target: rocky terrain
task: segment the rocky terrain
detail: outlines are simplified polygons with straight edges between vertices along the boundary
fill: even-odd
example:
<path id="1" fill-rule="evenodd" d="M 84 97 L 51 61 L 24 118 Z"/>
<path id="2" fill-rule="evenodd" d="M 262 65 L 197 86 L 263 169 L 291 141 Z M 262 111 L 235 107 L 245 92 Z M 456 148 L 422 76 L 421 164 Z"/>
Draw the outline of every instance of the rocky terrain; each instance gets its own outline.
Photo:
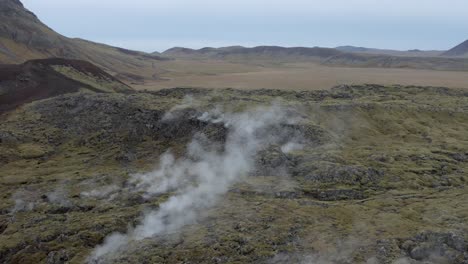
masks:
<path id="1" fill-rule="evenodd" d="M 67 93 L 72 93 L 80 91 L 107 92 L 131 92 L 132 89 L 109 74 L 89 62 L 76 60 L 58 59 L 44 59 L 40 60 L 31 60 L 19 65 L 15 64 L 8 64 L 0 65 L 0 113 L 4 111 L 13 109 L 22 104 Z"/>
<path id="2" fill-rule="evenodd" d="M 18 0 L 0 0 L 0 120 L 0 263 L 92 263 L 252 263 L 385 264 L 468 263 L 468 90 L 439 87 L 364 84 L 360 85 L 340 85 L 320 91 L 309 77 L 330 78 L 334 84 L 343 83 L 345 73 L 359 69 L 368 73 L 374 67 L 391 75 L 375 75 L 387 84 L 396 82 L 398 74 L 409 76 L 412 85 L 416 74 L 433 86 L 438 79 L 459 80 L 448 85 L 455 88 L 467 78 L 468 58 L 422 56 L 418 51 L 408 51 L 404 57 L 351 47 L 339 49 L 265 46 L 246 48 L 238 46 L 200 49 L 174 48 L 160 54 L 149 54 L 62 36 L 45 25 Z M 183 88 L 161 89 L 154 85 L 163 83 L 168 87 L 207 84 L 217 88 Z M 463 44 L 453 50 L 454 55 L 463 57 Z M 268 85 L 249 86 L 259 80 L 269 80 Z M 286 90 L 306 76 L 300 87 Z M 256 89 L 279 84 L 283 89 Z M 345 83 L 363 83 L 362 79 L 353 79 Z M 172 81 L 181 79 L 183 84 L 173 85 Z M 210 77 L 221 77 L 221 85 Z M 403 67 L 418 70 L 399 72 Z M 118 79 L 139 87 L 134 89 Z M 238 85 L 244 89 L 222 88 Z M 252 78 L 242 84 L 241 77 Z"/>
<path id="3" fill-rule="evenodd" d="M 358 86 L 340 86 L 324 91 L 245 90 L 223 89 L 171 89 L 154 92 L 98 93 L 92 91 L 69 93 L 29 103 L 0 115 L 0 263 L 361 263 L 468 263 L 468 193 L 466 188 L 468 164 L 468 93 L 464 90 L 431 87 L 362 85 Z"/>

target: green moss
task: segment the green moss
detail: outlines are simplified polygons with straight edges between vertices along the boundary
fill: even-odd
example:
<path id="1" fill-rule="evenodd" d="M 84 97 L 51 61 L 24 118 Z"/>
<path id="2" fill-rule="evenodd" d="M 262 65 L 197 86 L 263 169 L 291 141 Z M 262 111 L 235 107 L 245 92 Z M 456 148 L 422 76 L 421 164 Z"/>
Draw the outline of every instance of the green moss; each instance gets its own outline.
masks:
<path id="1" fill-rule="evenodd" d="M 56 71 L 72 79 L 91 86 L 103 92 L 122 92 L 127 91 L 130 89 L 123 84 L 113 80 L 101 78 L 98 78 L 89 74 L 89 75 L 79 71 L 72 67 L 65 66 L 61 65 L 55 65 L 51 67 Z"/>
<path id="2" fill-rule="evenodd" d="M 468 228 L 468 198 L 466 190 L 468 163 L 463 158 L 468 152 L 468 98 L 465 91 L 440 88 L 357 86 L 329 91 L 296 92 L 271 90 L 243 91 L 229 89 L 195 91 L 196 108 L 202 111 L 218 106 L 230 111 L 240 111 L 275 102 L 297 106 L 306 118 L 305 123 L 325 131 L 324 142 L 291 153 L 288 157 L 297 164 L 289 177 L 267 175 L 248 178 L 231 189 L 215 207 L 204 213 L 198 223 L 186 227 L 172 237 L 163 237 L 137 242 L 128 249 L 132 254 L 124 255 L 117 263 L 149 261 L 173 263 L 178 262 L 209 262 L 215 259 L 232 263 L 265 262 L 278 254 L 307 254 L 311 252 L 333 252 L 338 242 L 354 237 L 364 245 L 375 245 L 377 240 L 405 239 L 424 231 L 456 232 Z M 82 192 L 111 185 L 124 186 L 131 173 L 152 170 L 160 154 L 171 148 L 178 156 L 184 153 L 186 140 L 170 141 L 146 135 L 139 140 L 129 141 L 130 135 L 123 130 L 107 131 L 103 130 L 72 133 L 51 123 L 37 112 L 44 102 L 36 102 L 1 118 L 0 137 L 7 132 L 14 136 L 0 143 L 0 196 L 2 215 L 0 226 L 5 222 L 7 226 L 0 235 L 0 255 L 17 262 L 43 262 L 49 252 L 66 248 L 72 263 L 81 263 L 96 245 L 101 243 L 105 236 L 116 231 L 125 232 L 129 225 L 137 223 L 145 209 L 155 208 L 171 195 L 166 194 L 150 201 L 138 200 L 139 194 L 119 193 L 113 200 L 81 197 Z M 181 103 L 188 91 L 176 89 L 166 94 L 102 95 L 103 102 L 117 103 L 144 111 L 166 111 Z M 381 171 L 374 179 L 352 175 L 353 179 L 324 182 L 311 180 L 313 174 L 344 166 L 348 166 Z M 306 193 L 317 191 L 354 190 L 364 193 L 366 198 L 335 201 L 321 201 Z M 64 213 L 56 213 L 60 206 L 49 202 L 44 197 L 62 187 L 71 206 Z M 9 214 L 15 203 L 13 196 L 17 193 L 37 204 L 33 210 Z M 139 154 L 133 160 L 122 161 L 117 158 L 131 151 Z M 356 253 L 355 259 L 367 259 L 360 253 Z M 33 246 L 30 252 L 24 251 L 25 245 Z M 281 196 L 277 193 L 295 194 Z"/>

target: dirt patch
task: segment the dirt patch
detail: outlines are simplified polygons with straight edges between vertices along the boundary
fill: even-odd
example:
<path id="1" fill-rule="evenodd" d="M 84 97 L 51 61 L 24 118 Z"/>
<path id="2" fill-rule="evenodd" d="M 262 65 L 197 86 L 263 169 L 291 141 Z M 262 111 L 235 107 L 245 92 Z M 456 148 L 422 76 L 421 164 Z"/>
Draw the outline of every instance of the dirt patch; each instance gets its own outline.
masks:
<path id="1" fill-rule="evenodd" d="M 0 113 L 6 111 L 13 109 L 23 104 L 37 100 L 48 98 L 63 94 L 77 92 L 81 89 L 85 89 L 96 92 L 100 92 L 100 90 L 87 83 L 83 83 L 68 77 L 54 70 L 51 66 L 63 66 L 71 68 L 92 78 L 117 83 L 123 86 L 127 86 L 118 80 L 94 65 L 85 61 L 54 58 L 55 59 L 32 60 L 20 65 L 0 65 Z"/>

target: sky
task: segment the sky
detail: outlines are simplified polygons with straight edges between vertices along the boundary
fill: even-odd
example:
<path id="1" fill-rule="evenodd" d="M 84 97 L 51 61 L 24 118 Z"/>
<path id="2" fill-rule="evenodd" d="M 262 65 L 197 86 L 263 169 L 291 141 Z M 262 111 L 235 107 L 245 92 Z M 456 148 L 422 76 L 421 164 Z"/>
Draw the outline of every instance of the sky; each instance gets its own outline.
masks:
<path id="1" fill-rule="evenodd" d="M 468 39 L 468 0 L 164 0 L 85 0 L 75 1 L 53 0 L 22 0 L 23 4 L 32 11 L 47 25 L 65 36 L 82 38 L 130 49 L 152 52 L 165 50 L 174 46 L 194 48 L 240 45 L 249 47 L 260 45 L 335 47 L 345 45 L 404 50 L 412 49 L 433 50 L 446 50 Z"/>

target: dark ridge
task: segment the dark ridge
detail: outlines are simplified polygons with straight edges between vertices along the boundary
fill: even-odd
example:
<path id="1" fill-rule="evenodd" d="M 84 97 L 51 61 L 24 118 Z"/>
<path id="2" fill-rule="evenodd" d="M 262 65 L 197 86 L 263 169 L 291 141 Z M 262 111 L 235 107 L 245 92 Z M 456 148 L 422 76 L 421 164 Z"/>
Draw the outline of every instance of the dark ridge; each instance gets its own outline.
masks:
<path id="1" fill-rule="evenodd" d="M 36 65 L 34 64 L 49 66 L 68 66 L 73 68 L 81 72 L 91 74 L 96 77 L 105 79 L 110 80 L 114 82 L 118 82 L 124 85 L 126 85 L 122 82 L 95 65 L 87 61 L 71 59 L 59 58 L 52 58 L 48 59 L 43 59 L 31 60 L 24 63 L 24 65 Z"/>
<path id="2" fill-rule="evenodd" d="M 118 83 L 123 86 L 130 88 L 112 76 L 89 62 L 77 60 L 72 60 L 57 58 L 51 59 L 44 59 L 28 61 L 22 64 L 0 64 L 0 113 L 14 109 L 23 104 L 64 94 L 77 92 L 83 88 L 95 92 L 103 92 L 89 84 L 86 84 L 70 78 L 54 70 L 52 66 L 67 66 L 72 68 L 89 76 L 94 76 L 94 78 L 108 81 Z"/>
<path id="3" fill-rule="evenodd" d="M 441 55 L 448 56 L 458 56 L 468 54 L 468 40 L 467 40 L 462 43 L 444 53 Z"/>

